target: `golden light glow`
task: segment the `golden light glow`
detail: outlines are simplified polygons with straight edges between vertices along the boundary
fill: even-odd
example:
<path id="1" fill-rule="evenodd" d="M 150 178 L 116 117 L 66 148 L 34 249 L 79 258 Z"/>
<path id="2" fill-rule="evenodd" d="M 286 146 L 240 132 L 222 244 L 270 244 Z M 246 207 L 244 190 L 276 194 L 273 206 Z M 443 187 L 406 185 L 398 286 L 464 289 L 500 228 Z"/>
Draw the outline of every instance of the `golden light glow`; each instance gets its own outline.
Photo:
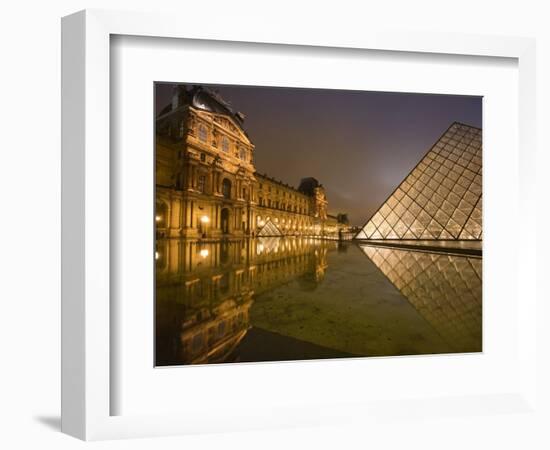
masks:
<path id="1" fill-rule="evenodd" d="M 210 220 L 208 216 L 204 215 L 200 218 L 201 223 L 206 224 L 210 222 Z"/>
<path id="2" fill-rule="evenodd" d="M 158 214 L 155 218 L 156 223 L 157 222 L 160 222 L 162 219 L 163 218 L 159 215 Z"/>
<path id="3" fill-rule="evenodd" d="M 158 260 L 160 256 L 158 251 L 155 251 L 155 260 Z"/>
<path id="4" fill-rule="evenodd" d="M 207 249 L 201 249 L 200 251 L 200 255 L 203 259 L 204 258 L 208 257 L 209 254 L 209 250 Z"/>

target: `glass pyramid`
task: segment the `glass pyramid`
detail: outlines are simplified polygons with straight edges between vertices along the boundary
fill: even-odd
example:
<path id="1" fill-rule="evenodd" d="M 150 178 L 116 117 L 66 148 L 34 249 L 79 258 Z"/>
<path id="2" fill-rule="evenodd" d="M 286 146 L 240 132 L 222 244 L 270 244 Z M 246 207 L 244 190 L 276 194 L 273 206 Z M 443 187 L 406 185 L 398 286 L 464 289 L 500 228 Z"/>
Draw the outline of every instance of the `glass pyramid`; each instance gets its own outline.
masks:
<path id="1" fill-rule="evenodd" d="M 269 220 L 268 220 L 258 233 L 259 238 L 260 237 L 277 236 L 282 236 L 283 234 L 275 224 Z"/>
<path id="2" fill-rule="evenodd" d="M 481 129 L 454 122 L 417 165 L 368 221 L 357 235 L 355 239 L 440 240 L 482 240 L 482 136 Z"/>
<path id="3" fill-rule="evenodd" d="M 482 258 L 458 256 L 436 253 L 422 252 L 362 245 L 361 249 L 424 318 L 455 351 L 466 352 L 481 351 L 482 319 Z"/>

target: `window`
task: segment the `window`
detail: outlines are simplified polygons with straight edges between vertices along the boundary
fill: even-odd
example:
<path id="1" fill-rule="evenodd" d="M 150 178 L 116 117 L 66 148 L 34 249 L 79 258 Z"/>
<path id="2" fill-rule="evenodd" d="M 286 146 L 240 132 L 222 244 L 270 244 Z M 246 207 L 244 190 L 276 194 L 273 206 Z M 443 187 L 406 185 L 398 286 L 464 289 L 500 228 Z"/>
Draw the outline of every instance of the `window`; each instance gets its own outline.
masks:
<path id="1" fill-rule="evenodd" d="M 206 181 L 206 176 L 204 175 L 199 175 L 198 180 L 198 190 L 202 193 L 206 192 L 205 191 Z"/>
<path id="2" fill-rule="evenodd" d="M 260 206 L 263 206 L 263 197 L 259 197 L 259 202 Z"/>
<path id="3" fill-rule="evenodd" d="M 200 125 L 199 128 L 199 140 L 203 142 L 207 142 L 207 130 L 205 126 L 204 125 Z"/>
<path id="4" fill-rule="evenodd" d="M 226 178 L 222 181 L 222 193 L 224 197 L 224 198 L 228 199 L 231 198 L 231 181 Z"/>
<path id="5" fill-rule="evenodd" d="M 224 152 L 228 152 L 229 150 L 229 139 L 226 137 L 228 136 L 222 136 L 221 143 L 221 147 Z"/>
<path id="6" fill-rule="evenodd" d="M 247 159 L 247 154 L 246 149 L 242 148 L 240 150 L 240 159 L 244 161 L 248 160 Z"/>
<path id="7" fill-rule="evenodd" d="M 206 156 L 203 152 L 202 154 L 201 152 L 200 157 L 201 162 L 205 162 L 206 160 Z"/>

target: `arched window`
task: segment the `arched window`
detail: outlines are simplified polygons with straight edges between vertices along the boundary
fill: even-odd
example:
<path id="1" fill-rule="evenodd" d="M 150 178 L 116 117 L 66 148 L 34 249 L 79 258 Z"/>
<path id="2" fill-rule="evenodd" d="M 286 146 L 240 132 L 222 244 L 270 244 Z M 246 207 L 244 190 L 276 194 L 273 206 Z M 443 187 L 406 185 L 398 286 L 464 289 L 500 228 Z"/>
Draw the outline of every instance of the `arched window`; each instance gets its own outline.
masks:
<path id="1" fill-rule="evenodd" d="M 224 197 L 224 198 L 229 199 L 231 198 L 231 182 L 229 179 L 225 178 L 222 182 L 222 193 Z"/>
<path id="2" fill-rule="evenodd" d="M 221 145 L 221 147 L 224 152 L 228 152 L 229 150 L 229 139 L 226 137 L 228 136 L 222 136 Z"/>
<path id="3" fill-rule="evenodd" d="M 201 124 L 199 127 L 199 140 L 203 142 L 207 142 L 207 130 L 205 126 Z"/>

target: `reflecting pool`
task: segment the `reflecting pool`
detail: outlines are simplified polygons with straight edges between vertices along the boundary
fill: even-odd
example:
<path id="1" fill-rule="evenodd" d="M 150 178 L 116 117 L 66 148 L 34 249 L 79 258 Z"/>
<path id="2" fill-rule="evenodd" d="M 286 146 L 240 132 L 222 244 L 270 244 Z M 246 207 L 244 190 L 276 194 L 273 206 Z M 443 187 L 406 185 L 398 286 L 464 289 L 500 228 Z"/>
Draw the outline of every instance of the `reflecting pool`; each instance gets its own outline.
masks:
<path id="1" fill-rule="evenodd" d="M 205 243 L 170 239 L 156 241 L 156 365 L 169 365 L 290 360 L 467 352 L 479 352 L 482 348 L 481 258 L 366 245 L 353 243 L 294 237 L 290 238 L 263 238 Z"/>

